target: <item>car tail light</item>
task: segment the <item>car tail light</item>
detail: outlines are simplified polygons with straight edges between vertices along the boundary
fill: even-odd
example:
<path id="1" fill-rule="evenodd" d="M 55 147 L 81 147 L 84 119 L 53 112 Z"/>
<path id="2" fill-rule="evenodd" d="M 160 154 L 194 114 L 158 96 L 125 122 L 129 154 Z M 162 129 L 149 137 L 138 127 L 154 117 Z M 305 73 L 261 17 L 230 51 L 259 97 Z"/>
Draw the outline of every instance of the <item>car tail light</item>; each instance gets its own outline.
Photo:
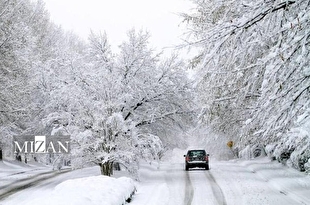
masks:
<path id="1" fill-rule="evenodd" d="M 205 160 L 208 161 L 208 156 L 205 156 Z"/>
<path id="2" fill-rule="evenodd" d="M 189 156 L 186 156 L 185 160 L 187 161 L 191 160 L 189 158 Z"/>

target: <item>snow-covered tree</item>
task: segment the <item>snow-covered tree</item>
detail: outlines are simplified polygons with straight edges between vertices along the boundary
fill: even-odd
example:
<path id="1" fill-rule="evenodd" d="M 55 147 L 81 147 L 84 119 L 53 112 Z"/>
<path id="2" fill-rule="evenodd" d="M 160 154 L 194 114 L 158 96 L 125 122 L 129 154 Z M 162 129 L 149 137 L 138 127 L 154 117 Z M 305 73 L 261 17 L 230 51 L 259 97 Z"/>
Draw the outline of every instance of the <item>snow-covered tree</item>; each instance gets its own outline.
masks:
<path id="1" fill-rule="evenodd" d="M 37 42 L 39 41 L 39 36 L 41 33 L 39 28 L 47 22 L 48 22 L 48 16 L 41 1 L 36 2 L 25 0 L 27 1 L 19 1 L 11 0 L 9 1 L 0 1 L 0 8 L 0 81 L 0 139 L 3 143 L 4 147 L 9 148 L 12 140 L 12 135 L 19 134 L 28 127 L 28 123 L 31 122 L 32 113 L 36 110 L 36 106 L 33 104 L 32 97 L 33 91 L 35 87 L 32 74 L 34 73 L 36 63 L 38 62 L 37 56 L 38 52 Z M 9 153 L 8 149 L 7 149 L 5 153 Z"/>
<path id="2" fill-rule="evenodd" d="M 305 123 L 309 120 L 308 114 L 309 106 L 309 33 L 309 1 L 298 0 L 294 1 L 284 1 L 280 0 L 272 1 L 260 1 L 246 0 L 242 1 L 202 0 L 193 0 L 197 7 L 196 12 L 192 14 L 184 14 L 185 21 L 189 23 L 189 36 L 191 44 L 203 48 L 202 53 L 196 57 L 195 62 L 200 61 L 199 79 L 197 87 L 203 108 L 201 119 L 217 131 L 234 139 L 242 147 L 249 143 L 253 145 L 259 143 L 263 145 L 279 141 L 291 129 L 297 126 L 296 122 L 302 115 Z"/>
<path id="3" fill-rule="evenodd" d="M 42 1 L 0 1 L 0 89 L 0 129 L 1 145 L 11 143 L 12 134 L 25 135 L 70 135 L 72 139 L 72 157 L 73 165 L 79 165 L 87 163 L 94 163 L 100 165 L 102 173 L 108 175 L 112 174 L 112 167 L 114 162 L 122 163 L 132 174 L 136 172 L 139 158 L 152 159 L 158 159 L 162 156 L 165 146 L 172 146 L 183 143 L 180 136 L 177 143 L 173 138 L 178 134 L 173 132 L 187 128 L 192 121 L 192 114 L 195 107 L 192 102 L 193 96 L 191 85 L 184 70 L 185 64 L 175 55 L 163 60 L 149 46 L 149 33 L 142 31 L 137 32 L 133 29 L 128 32 L 128 40 L 120 45 L 120 53 L 116 54 L 112 53 L 105 33 L 96 34 L 92 31 L 87 44 L 72 33 L 65 32 L 58 26 L 50 22 L 47 12 Z"/>
<path id="4" fill-rule="evenodd" d="M 158 63 L 159 59 L 157 55 L 153 55 L 153 51 L 148 48 L 148 42 L 149 34 L 145 32 L 141 31 L 137 33 L 134 29 L 128 32 L 129 40 L 125 42 L 120 46 L 121 50 L 119 55 L 114 58 L 110 52 L 106 37 L 106 35 L 98 34 L 100 35 L 91 34 L 90 39 L 91 40 L 90 49 L 91 58 L 89 63 L 91 71 L 96 71 L 95 75 L 89 74 L 89 77 L 84 79 L 85 85 L 82 91 L 88 93 L 88 98 L 82 98 L 85 106 L 83 113 L 84 117 L 78 117 L 87 121 L 87 127 L 80 126 L 79 134 L 77 133 L 76 142 L 79 148 L 76 154 L 84 158 L 85 161 L 94 162 L 100 166 L 103 174 L 109 175 L 112 174 L 112 167 L 114 162 L 122 163 L 130 172 L 135 173 L 138 166 L 138 158 L 155 159 L 159 159 L 163 151 L 163 146 L 159 135 L 163 133 L 155 132 L 154 128 L 162 123 L 162 128 L 165 129 L 163 124 L 168 122 L 172 123 L 180 120 L 181 116 L 189 116 L 191 102 L 190 93 L 190 85 L 182 67 L 183 64 L 174 57 L 162 63 Z"/>

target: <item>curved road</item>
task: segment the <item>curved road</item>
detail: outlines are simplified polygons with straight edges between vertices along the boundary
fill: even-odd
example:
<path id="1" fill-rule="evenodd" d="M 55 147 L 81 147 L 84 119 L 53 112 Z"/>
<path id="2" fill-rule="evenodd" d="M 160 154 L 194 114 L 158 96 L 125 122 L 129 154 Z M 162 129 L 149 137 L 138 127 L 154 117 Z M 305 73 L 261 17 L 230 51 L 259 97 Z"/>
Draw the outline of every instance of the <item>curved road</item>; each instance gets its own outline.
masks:
<path id="1" fill-rule="evenodd" d="M 41 182 L 48 180 L 46 179 L 51 179 L 61 174 L 67 173 L 68 172 L 72 170 L 70 169 L 63 169 L 65 170 L 57 171 L 48 171 L 37 174 L 34 176 L 13 181 L 13 182 L 4 186 L 0 186 L 0 200 L 2 200 L 7 197 L 16 193 L 20 191 L 36 185 L 40 183 Z M 22 174 L 26 172 L 15 173 L 14 175 Z"/>

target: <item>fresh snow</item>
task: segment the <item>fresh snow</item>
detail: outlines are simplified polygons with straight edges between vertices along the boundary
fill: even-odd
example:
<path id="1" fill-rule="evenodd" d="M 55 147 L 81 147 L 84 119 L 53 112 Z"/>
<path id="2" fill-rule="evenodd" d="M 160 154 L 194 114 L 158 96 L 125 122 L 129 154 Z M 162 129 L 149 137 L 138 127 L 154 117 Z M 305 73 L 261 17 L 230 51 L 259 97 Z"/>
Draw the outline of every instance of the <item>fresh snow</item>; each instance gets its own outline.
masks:
<path id="1" fill-rule="evenodd" d="M 104 176 L 94 176 L 88 177 L 68 180 L 56 186 L 55 188 L 48 197 L 43 199 L 39 197 L 33 200 L 28 201 L 25 205 L 41 204 L 52 205 L 58 204 L 59 205 L 69 205 L 67 204 L 82 205 L 88 204 L 99 205 L 106 204 L 113 205 L 117 205 L 124 204 L 134 191 L 135 187 L 132 179 L 125 177 L 118 178 L 118 179 L 110 177 Z"/>
<path id="2" fill-rule="evenodd" d="M 131 178 L 120 176 L 117 178 L 104 176 L 100 175 L 100 170 L 98 166 L 75 170 L 57 176 L 37 184 L 37 185 L 16 193 L 0 201 L 0 205 L 13 205 L 21 203 L 27 205 L 47 205 L 51 204 L 64 205 L 70 204 L 79 205 L 91 204 L 92 205 L 100 204 L 115 205 L 125 204 L 126 200 L 135 192 L 135 187 L 134 182 Z M 0 194 L 2 194 L 8 187 L 3 187 L 3 182 L 14 187 L 12 184 L 19 184 L 28 177 L 35 179 L 37 179 L 36 175 L 40 173 L 52 172 L 52 167 L 39 167 L 38 169 L 33 169 L 33 165 L 27 165 L 22 163 L 14 162 L 15 163 L 3 161 L 4 162 L 0 162 L 0 177 L 1 175 Z M 53 171 L 57 173 L 59 171 Z"/>
<path id="3" fill-rule="evenodd" d="M 139 172 L 139 181 L 132 180 L 126 172 L 122 171 L 115 171 L 115 176 L 111 177 L 101 176 L 99 167 L 92 167 L 71 171 L 50 179 L 39 184 L 19 192 L 6 198 L 0 202 L 1 205 L 11 205 L 20 203 L 32 205 L 39 204 L 93 204 L 115 205 L 128 204 L 124 201 L 134 192 L 130 205 L 157 205 L 161 204 L 174 205 L 182 205 L 221 204 L 234 205 L 238 204 L 265 205 L 287 205 L 310 204 L 310 176 L 265 157 L 249 160 L 239 160 L 219 161 L 210 156 L 210 170 L 193 169 L 189 171 L 184 170 L 183 156 L 187 150 L 174 149 L 173 151 L 168 152 L 162 161 L 149 163 L 141 162 Z M 6 166 L 7 171 L 7 166 L 0 162 L 1 173 L 3 177 L 2 169 Z M 20 166 L 18 171 L 25 169 Z M 15 177 L 20 177 L 17 173 Z"/>

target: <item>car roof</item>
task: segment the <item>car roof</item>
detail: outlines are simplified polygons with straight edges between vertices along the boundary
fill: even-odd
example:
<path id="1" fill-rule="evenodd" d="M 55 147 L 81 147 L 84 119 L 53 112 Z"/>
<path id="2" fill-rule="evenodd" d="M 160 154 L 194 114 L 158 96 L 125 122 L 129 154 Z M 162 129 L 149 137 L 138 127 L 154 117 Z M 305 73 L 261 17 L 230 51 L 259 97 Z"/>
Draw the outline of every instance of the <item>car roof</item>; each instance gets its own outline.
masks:
<path id="1" fill-rule="evenodd" d="M 193 150 L 188 150 L 188 154 L 190 152 L 205 152 L 206 154 L 206 151 L 202 149 L 197 149 Z"/>

